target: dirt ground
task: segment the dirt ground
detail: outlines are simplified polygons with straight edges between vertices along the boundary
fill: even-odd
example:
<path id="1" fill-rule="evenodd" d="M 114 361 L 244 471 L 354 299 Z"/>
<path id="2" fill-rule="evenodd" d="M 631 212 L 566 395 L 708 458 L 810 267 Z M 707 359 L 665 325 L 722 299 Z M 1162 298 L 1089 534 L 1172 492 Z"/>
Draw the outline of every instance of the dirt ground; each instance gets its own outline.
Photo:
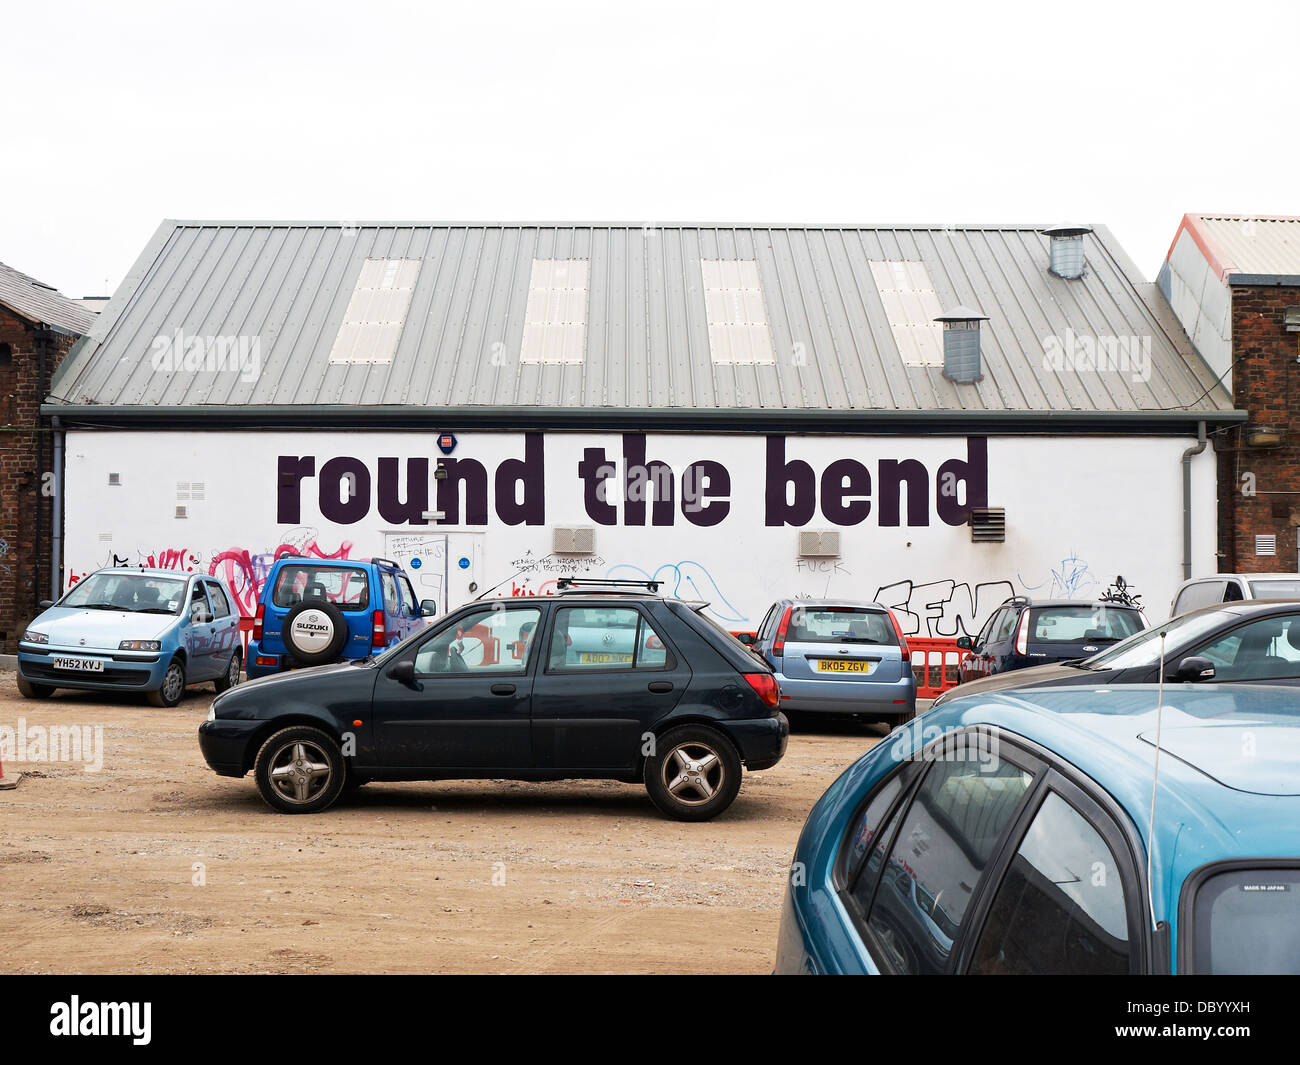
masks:
<path id="1" fill-rule="evenodd" d="M 785 759 L 775 769 L 747 775 L 729 812 L 709 824 L 681 824 L 657 816 L 642 787 L 610 782 L 519 783 L 504 781 L 371 784 L 317 816 L 279 816 L 264 805 L 251 781 L 217 777 L 203 764 L 195 734 L 213 696 L 209 688 L 193 690 L 176 710 L 159 710 L 128 697 L 60 693 L 43 703 L 18 697 L 13 673 L 0 673 L 0 726 L 103 725 L 103 768 L 95 773 L 68 762 L 6 762 L 4 771 L 25 773 L 19 789 L 0 793 L 0 922 L 4 970 L 11 973 L 481 973 L 765 973 L 773 963 L 783 884 L 799 831 L 812 804 L 842 770 L 886 732 L 883 726 L 798 722 Z"/>

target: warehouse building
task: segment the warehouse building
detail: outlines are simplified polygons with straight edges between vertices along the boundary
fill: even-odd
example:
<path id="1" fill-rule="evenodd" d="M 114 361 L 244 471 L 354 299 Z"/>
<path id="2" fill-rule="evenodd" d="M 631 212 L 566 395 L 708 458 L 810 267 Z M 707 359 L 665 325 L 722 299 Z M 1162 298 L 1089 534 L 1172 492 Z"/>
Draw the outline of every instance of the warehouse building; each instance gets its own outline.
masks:
<path id="1" fill-rule="evenodd" d="M 154 564 L 223 575 L 249 615 L 273 557 L 289 551 L 332 557 L 390 556 L 406 565 L 420 594 L 450 608 L 479 594 L 548 594 L 561 576 L 659 578 L 671 593 L 710 601 L 713 616 L 731 628 L 753 627 L 781 595 L 875 599 L 896 609 L 909 632 L 939 636 L 973 633 L 1008 594 L 1098 596 L 1121 574 L 1159 617 L 1184 575 L 1216 569 L 1216 478 L 1206 436 L 1244 420 L 1154 284 L 1145 282 L 1104 226 L 797 227 L 166 222 L 54 380 L 45 406 L 65 454 L 60 486 L 67 531 L 54 569 L 65 584 L 104 564 Z"/>

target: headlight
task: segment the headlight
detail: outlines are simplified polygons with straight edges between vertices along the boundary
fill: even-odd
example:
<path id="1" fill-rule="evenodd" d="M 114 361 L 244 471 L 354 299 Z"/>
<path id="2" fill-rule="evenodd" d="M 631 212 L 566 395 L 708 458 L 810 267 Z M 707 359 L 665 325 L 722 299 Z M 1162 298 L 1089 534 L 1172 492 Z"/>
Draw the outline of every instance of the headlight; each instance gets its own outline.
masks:
<path id="1" fill-rule="evenodd" d="M 212 721 L 216 720 L 215 706 L 210 707 L 207 717 L 207 721 Z"/>
<path id="2" fill-rule="evenodd" d="M 23 640 L 26 642 L 40 644 L 48 644 L 48 635 L 43 633 L 32 630 L 28 630 L 24 633 Z"/>
<path id="3" fill-rule="evenodd" d="M 160 651 L 161 647 L 160 641 L 154 640 L 122 640 L 119 645 L 119 650 L 154 652 Z"/>

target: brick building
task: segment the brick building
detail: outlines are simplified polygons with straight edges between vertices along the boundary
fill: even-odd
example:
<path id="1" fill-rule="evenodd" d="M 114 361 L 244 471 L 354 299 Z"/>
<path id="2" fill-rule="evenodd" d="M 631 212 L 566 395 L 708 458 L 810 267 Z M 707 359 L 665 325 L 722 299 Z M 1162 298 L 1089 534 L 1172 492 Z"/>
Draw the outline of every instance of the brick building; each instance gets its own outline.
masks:
<path id="1" fill-rule="evenodd" d="M 1230 391 L 1234 408 L 1249 412 L 1248 422 L 1223 427 L 1209 436 L 1218 458 L 1219 510 L 1219 572 L 1289 572 L 1300 570 L 1300 394 L 1300 218 L 1188 215 L 1183 219 L 1159 276 L 1159 285 L 1202 357 Z"/>
<path id="2" fill-rule="evenodd" d="M 37 602 L 51 594 L 50 541 L 52 514 L 52 444 L 48 424 L 42 422 L 38 411 L 53 373 L 73 342 L 88 329 L 95 315 L 52 288 L 0 263 L 0 411 L 3 415 L 3 438 L 0 442 L 0 652 L 13 653 L 23 625 L 34 615 Z"/>

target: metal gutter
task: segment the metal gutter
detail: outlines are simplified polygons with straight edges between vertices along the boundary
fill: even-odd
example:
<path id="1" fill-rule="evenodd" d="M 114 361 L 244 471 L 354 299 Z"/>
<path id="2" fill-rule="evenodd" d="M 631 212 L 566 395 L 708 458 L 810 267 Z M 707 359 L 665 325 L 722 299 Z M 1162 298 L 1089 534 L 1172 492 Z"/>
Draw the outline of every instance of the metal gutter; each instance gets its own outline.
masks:
<path id="1" fill-rule="evenodd" d="M 1198 424 L 1197 432 L 1198 442 L 1185 450 L 1180 460 L 1182 471 L 1183 541 L 1183 577 L 1185 581 L 1191 578 L 1192 559 L 1191 476 L 1191 459 L 1205 451 L 1207 446 L 1206 423 L 1203 421 Z"/>
<path id="2" fill-rule="evenodd" d="M 434 407 L 409 405 L 268 405 L 236 407 L 66 405 L 46 403 L 40 413 L 59 416 L 65 428 L 180 428 L 195 430 L 305 428 L 325 430 L 377 428 L 438 430 L 473 429 L 514 430 L 570 430 L 753 431 L 845 434 L 926 432 L 965 434 L 973 431 L 1050 434 L 1070 432 L 1135 435 L 1184 435 L 1210 425 L 1244 424 L 1249 412 L 1238 410 L 1079 411 L 825 410 L 651 408 L 647 409 L 531 406 Z"/>

